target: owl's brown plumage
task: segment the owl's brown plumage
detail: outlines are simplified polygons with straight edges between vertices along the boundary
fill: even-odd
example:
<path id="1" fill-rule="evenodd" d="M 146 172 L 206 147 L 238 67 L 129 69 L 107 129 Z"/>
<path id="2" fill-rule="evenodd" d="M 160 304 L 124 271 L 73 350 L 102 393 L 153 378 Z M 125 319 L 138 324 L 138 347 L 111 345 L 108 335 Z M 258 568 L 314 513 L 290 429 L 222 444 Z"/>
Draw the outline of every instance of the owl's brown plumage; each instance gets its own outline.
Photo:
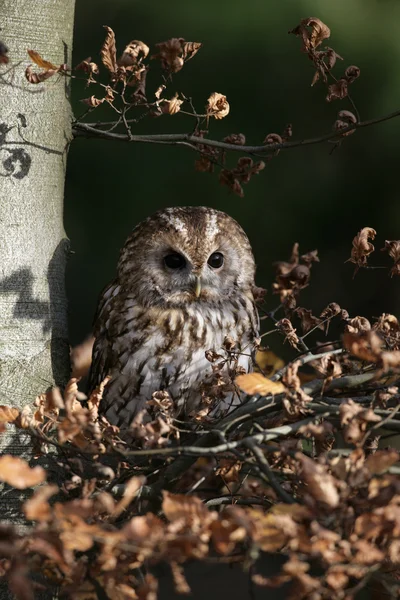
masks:
<path id="1" fill-rule="evenodd" d="M 126 427 L 157 390 L 167 390 L 173 400 L 176 414 L 187 415 L 200 405 L 203 389 L 212 376 L 212 365 L 205 356 L 207 350 L 221 351 L 225 339 L 228 335 L 236 344 L 238 364 L 248 371 L 251 367 L 251 358 L 258 332 L 258 320 L 253 298 L 255 264 L 248 238 L 236 221 L 224 213 L 207 207 L 177 207 L 162 210 L 149 217 L 135 228 L 121 251 L 116 278 L 106 287 L 101 296 L 94 328 L 95 341 L 89 387 L 93 390 L 107 375 L 111 375 L 111 381 L 106 387 L 101 407 L 107 419 L 120 427 Z M 214 414 L 222 414 L 228 410 L 230 405 L 239 401 L 237 394 L 233 392 L 214 409 Z"/>

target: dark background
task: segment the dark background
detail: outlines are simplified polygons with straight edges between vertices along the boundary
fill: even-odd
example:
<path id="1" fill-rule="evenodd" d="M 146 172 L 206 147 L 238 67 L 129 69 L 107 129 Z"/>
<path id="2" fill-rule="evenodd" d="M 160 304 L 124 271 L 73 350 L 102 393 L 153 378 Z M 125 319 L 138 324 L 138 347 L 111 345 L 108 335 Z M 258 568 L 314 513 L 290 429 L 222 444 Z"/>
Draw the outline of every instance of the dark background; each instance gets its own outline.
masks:
<path id="1" fill-rule="evenodd" d="M 302 296 L 302 304 L 319 312 L 331 301 L 336 301 L 355 315 L 375 316 L 383 312 L 397 313 L 400 281 L 389 278 L 387 269 L 362 271 L 352 280 L 353 266 L 344 262 L 350 255 L 352 237 L 365 225 L 379 231 L 375 244 L 378 251 L 370 264 L 391 265 L 387 255 L 379 252 L 386 239 L 399 239 L 400 211 L 398 179 L 400 118 L 360 130 L 331 155 L 332 144 L 291 149 L 281 153 L 246 186 L 243 200 L 218 184 L 218 176 L 194 171 L 194 152 L 181 147 L 131 144 L 79 139 L 72 144 L 68 161 L 65 212 L 66 229 L 73 251 L 67 273 L 71 342 L 76 345 L 90 330 L 98 294 L 103 286 L 114 276 L 119 250 L 133 226 L 158 208 L 175 205 L 207 205 L 224 210 L 239 221 L 250 237 L 258 266 L 258 284 L 269 288 L 268 304 L 271 309 L 278 303 L 271 293 L 272 261 L 288 259 L 293 242 L 299 241 L 302 253 L 318 248 L 322 264 L 314 266 L 312 285 Z M 219 0 L 151 2 L 147 0 L 77 0 L 73 64 L 90 56 L 100 64 L 99 53 L 104 37 L 103 25 L 110 25 L 116 33 L 119 55 L 131 39 L 143 40 L 155 52 L 155 43 L 177 36 L 205 44 L 198 54 L 174 78 L 167 97 L 179 90 L 193 98 L 198 111 L 202 113 L 207 97 L 214 91 L 227 95 L 232 111 L 223 121 L 212 120 L 209 136 L 219 140 L 231 133 L 245 133 L 248 143 L 260 144 L 268 132 L 281 132 L 287 123 L 293 124 L 293 140 L 329 133 L 340 109 L 352 109 L 346 100 L 327 103 L 323 84 L 310 87 L 314 66 L 300 50 L 300 40 L 287 34 L 304 17 L 317 16 L 331 28 L 330 44 L 345 60 L 338 62 L 335 72 L 339 77 L 348 65 L 355 64 L 361 68 L 361 76 L 350 88 L 363 121 L 399 108 L 400 3 L 394 0 L 280 0 Z M 134 133 L 190 132 L 194 124 L 190 117 L 179 115 L 141 121 Z M 98 93 L 94 87 L 87 90 L 79 83 L 73 83 L 73 106 L 76 115 L 85 110 L 79 99 Z M 156 87 L 160 82 L 157 73 L 152 80 Z M 241 156 L 236 154 L 230 158 L 234 162 Z M 115 118 L 109 110 L 107 120 Z"/>

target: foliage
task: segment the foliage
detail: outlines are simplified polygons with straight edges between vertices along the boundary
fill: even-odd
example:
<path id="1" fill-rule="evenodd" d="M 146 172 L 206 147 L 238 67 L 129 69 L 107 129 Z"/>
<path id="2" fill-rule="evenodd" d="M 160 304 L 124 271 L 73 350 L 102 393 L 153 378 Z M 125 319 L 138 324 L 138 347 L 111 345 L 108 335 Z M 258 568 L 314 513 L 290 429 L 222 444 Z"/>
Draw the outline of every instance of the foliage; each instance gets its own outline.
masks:
<path id="1" fill-rule="evenodd" d="M 195 162 L 196 170 L 211 173 L 219 167 L 219 181 L 238 196 L 244 197 L 243 185 L 249 182 L 252 176 L 263 170 L 268 162 L 283 149 L 306 144 L 307 141 L 292 142 L 292 125 L 287 125 L 281 134 L 268 133 L 260 146 L 246 146 L 246 137 L 243 133 L 226 136 L 221 143 L 208 138 L 210 119 L 224 119 L 230 112 L 230 106 L 226 96 L 218 92 L 212 93 L 207 100 L 204 114 L 197 112 L 192 99 L 180 91 L 168 98 L 167 89 L 173 84 L 173 78 L 201 49 L 202 44 L 197 42 L 187 42 L 182 38 L 175 38 L 156 44 L 157 52 L 150 56 L 150 48 L 141 40 L 131 40 L 118 59 L 115 32 L 106 25 L 106 37 L 100 52 L 102 62 L 107 71 L 108 83 L 101 83 L 99 66 L 89 56 L 72 69 L 65 64 L 58 66 L 42 58 L 38 52 L 29 49 L 29 55 L 40 71 L 33 71 L 29 65 L 25 73 L 28 81 L 33 84 L 41 83 L 57 74 L 79 78 L 78 71 L 82 70 L 86 76 L 86 87 L 96 85 L 99 92 L 81 100 L 89 108 L 84 114 L 76 118 L 74 125 L 74 136 L 100 137 L 107 139 L 151 142 L 165 144 L 184 144 L 201 155 Z M 360 69 L 353 65 L 346 68 L 343 76 L 338 79 L 332 72 L 337 60 L 343 58 L 330 47 L 321 48 L 322 42 L 330 37 L 330 29 L 317 18 L 302 19 L 299 25 L 290 32 L 302 39 L 302 50 L 314 64 L 316 71 L 312 81 L 312 86 L 320 80 L 327 86 L 327 101 L 347 98 L 354 112 L 347 110 L 339 110 L 332 132 L 318 141 L 334 141 L 334 150 L 345 137 L 355 132 L 354 126 L 364 126 L 359 117 L 357 109 L 350 95 L 349 87 L 360 75 Z M 133 127 L 146 118 L 179 114 L 195 118 L 195 125 L 190 134 L 162 134 L 154 136 L 136 136 Z M 102 105 L 108 105 L 116 114 L 116 120 L 108 122 L 88 123 L 85 118 Z M 154 59 L 160 61 L 162 69 L 158 86 L 154 89 L 149 89 L 148 78 L 150 63 Z M 234 167 L 227 167 L 227 151 L 241 151 L 263 159 L 256 162 L 248 156 L 240 157 Z M 133 117 L 131 112 L 136 112 L 137 116 Z"/>
<path id="2" fill-rule="evenodd" d="M 254 566 L 251 576 L 256 585 L 271 587 L 291 583 L 291 596 L 311 600 L 353 598 L 362 587 L 378 586 L 388 594 L 398 594 L 398 565 L 400 561 L 399 452 L 385 445 L 384 436 L 400 428 L 397 416 L 399 403 L 400 327 L 397 317 L 384 313 L 372 323 L 363 316 L 352 316 L 333 301 L 318 316 L 299 304 L 300 293 L 310 284 L 312 270 L 319 261 L 316 250 L 300 256 L 297 243 L 289 260 L 276 262 L 276 280 L 271 287 L 281 303 L 272 311 L 264 311 L 262 290 L 257 290 L 262 321 L 273 326 L 261 338 L 277 332 L 295 354 L 286 365 L 266 347 L 259 347 L 257 371 L 228 382 L 220 377 L 221 365 L 237 359 L 238 351 L 228 338 L 219 354 L 210 350 L 206 357 L 214 364 L 215 384 L 189 422 L 175 420 L 168 392 L 157 391 L 149 402 L 152 420 L 137 416 L 127 436 L 98 415 L 106 379 L 88 399 L 78 389 L 78 377 L 73 377 L 63 392 L 54 388 L 20 411 L 7 405 L 0 408 L 0 428 L 13 427 L 30 433 L 35 445 L 33 465 L 7 454 L 0 459 L 0 480 L 20 490 L 40 485 L 21 508 L 31 527 L 22 533 L 5 524 L 0 527 L 2 552 L 1 573 L 18 599 L 30 599 L 38 588 L 57 587 L 69 598 L 155 599 L 158 583 L 152 568 L 157 562 L 169 563 L 178 593 L 189 592 L 183 565 L 191 559 L 235 561 Z M 197 153 L 196 170 L 207 172 L 220 168 L 220 182 L 242 197 L 243 186 L 283 149 L 309 144 L 333 141 L 333 150 L 358 128 L 399 114 L 361 123 L 349 90 L 360 74 L 359 67 L 349 65 L 338 79 L 331 73 L 340 57 L 333 48 L 320 46 L 330 35 L 330 29 L 317 18 L 307 18 L 291 31 L 302 40 L 301 48 L 316 68 L 312 83 L 326 85 L 326 102 L 347 99 L 353 110 L 340 110 L 331 132 L 317 139 L 292 141 L 292 126 L 286 126 L 281 134 L 268 133 L 260 146 L 246 146 L 245 134 L 232 134 L 220 141 L 209 139 L 209 122 L 227 117 L 231 108 L 225 95 L 215 91 L 206 101 L 204 114 L 196 112 L 191 98 L 181 92 L 166 94 L 174 77 L 199 50 L 202 44 L 175 38 L 159 44 L 154 55 L 143 41 L 132 40 L 117 59 L 115 34 L 108 26 L 100 57 L 110 80 L 102 84 L 99 67 L 89 56 L 72 71 L 67 65 L 54 65 L 32 49 L 28 53 L 40 71 L 27 67 L 26 78 L 34 86 L 56 76 L 70 77 L 83 70 L 87 85 L 102 90 L 82 100 L 88 110 L 74 122 L 74 134 L 123 141 L 186 145 Z M 194 117 L 195 127 L 191 133 L 136 137 L 131 128 L 142 118 L 180 115 Z M 354 239 L 350 260 L 359 268 L 367 269 L 376 231 L 366 227 Z M 217 422 L 211 417 L 212 407 L 235 384 L 247 394 L 242 405 Z M 280 574 L 266 579 L 254 570 L 257 558 L 263 552 L 283 552 L 287 558 Z M 102 105 L 118 114 L 112 122 L 87 123 L 84 118 Z M 399 275 L 400 241 L 385 241 L 385 249 L 393 261 L 390 276 Z M 43 469 L 34 463 L 44 456 L 62 473 L 63 485 L 57 486 Z M 161 62 L 161 82 L 150 94 L 147 83 L 151 59 Z M 308 335 L 327 336 L 335 323 L 341 338 L 308 345 Z M 246 152 L 231 169 L 226 166 L 226 152 Z M 0 42 L 0 63 L 8 64 L 7 48 Z M 91 340 L 75 356 L 90 352 Z M 84 375 L 84 355 L 79 376 Z"/>
<path id="3" fill-rule="evenodd" d="M 273 327 L 263 334 L 263 339 L 277 331 L 294 349 L 294 358 L 286 365 L 265 346 L 259 348 L 256 373 L 238 376 L 234 383 L 246 392 L 245 402 L 218 422 L 211 415 L 212 405 L 232 389 L 218 376 L 224 362 L 236 360 L 238 351 L 227 337 L 221 353 L 206 352 L 215 370 L 215 398 L 207 396 L 203 407 L 185 423 L 174 418 L 172 401 L 166 391 L 156 392 L 148 403 L 152 419 L 147 421 L 139 414 L 127 435 L 98 415 L 106 379 L 88 399 L 78 389 L 78 378 L 72 378 L 63 393 L 56 387 L 20 411 L 5 405 L 0 408 L 1 427 L 13 426 L 32 434 L 36 458 L 30 466 L 21 459 L 5 455 L 0 460 L 0 479 L 19 490 L 41 484 L 21 508 L 27 520 L 33 522 L 25 533 L 18 533 L 9 525 L 2 525 L 2 573 L 18 599 L 33 598 L 34 590 L 43 587 L 58 587 L 69 598 L 95 597 L 155 599 L 158 585 L 153 568 L 156 563 L 169 563 L 177 592 L 189 592 L 184 567 L 189 560 L 222 560 L 255 565 L 262 552 L 283 552 L 287 559 L 280 573 L 266 579 L 253 567 L 250 574 L 254 584 L 271 588 L 290 582 L 292 596 L 311 600 L 353 598 L 364 586 L 397 595 L 400 556 L 399 451 L 385 445 L 384 436 L 399 429 L 400 324 L 394 315 L 383 314 L 372 324 L 362 316 L 351 317 L 333 301 L 318 317 L 298 304 L 302 289 L 309 285 L 312 265 L 319 262 L 317 250 L 300 256 L 295 244 L 290 260 L 275 263 L 277 276 L 273 289 L 282 302 L 272 313 L 263 309 L 263 291 L 257 290 L 261 319 Z M 366 238 L 373 230 L 367 227 L 354 238 L 352 256 L 364 269 L 373 250 Z M 35 461 L 44 455 L 61 469 L 63 484 L 59 488 Z M 332 322 L 339 321 L 342 332 L 341 340 L 318 341 L 312 349 L 307 346 L 309 335 L 327 336 Z M 82 356 L 91 352 L 89 340 L 74 355 L 81 375 L 84 371 Z M 277 320 L 278 310 L 286 315 Z"/>

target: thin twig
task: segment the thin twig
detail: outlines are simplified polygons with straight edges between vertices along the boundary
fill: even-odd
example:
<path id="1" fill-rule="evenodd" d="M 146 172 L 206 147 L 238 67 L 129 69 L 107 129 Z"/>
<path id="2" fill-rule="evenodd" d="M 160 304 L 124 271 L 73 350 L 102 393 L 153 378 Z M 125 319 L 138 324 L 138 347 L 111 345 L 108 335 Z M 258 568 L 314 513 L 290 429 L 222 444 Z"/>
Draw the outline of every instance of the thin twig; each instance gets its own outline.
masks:
<path id="1" fill-rule="evenodd" d="M 341 139 L 345 133 L 352 130 L 372 126 L 400 116 L 400 109 L 393 112 L 373 119 L 351 124 L 346 128 L 339 131 L 334 131 L 312 138 L 308 138 L 299 140 L 287 141 L 281 143 L 257 145 L 256 146 L 231 144 L 226 142 L 205 138 L 186 133 L 178 134 L 174 134 L 132 135 L 130 140 L 128 135 L 124 134 L 103 131 L 98 129 L 99 123 L 84 123 L 78 122 L 73 125 L 73 135 L 76 137 L 92 137 L 117 141 L 144 143 L 161 143 L 175 145 L 184 142 L 197 145 L 198 144 L 222 149 L 235 152 L 256 153 L 264 153 L 268 155 L 276 151 L 319 144 L 328 141 Z"/>

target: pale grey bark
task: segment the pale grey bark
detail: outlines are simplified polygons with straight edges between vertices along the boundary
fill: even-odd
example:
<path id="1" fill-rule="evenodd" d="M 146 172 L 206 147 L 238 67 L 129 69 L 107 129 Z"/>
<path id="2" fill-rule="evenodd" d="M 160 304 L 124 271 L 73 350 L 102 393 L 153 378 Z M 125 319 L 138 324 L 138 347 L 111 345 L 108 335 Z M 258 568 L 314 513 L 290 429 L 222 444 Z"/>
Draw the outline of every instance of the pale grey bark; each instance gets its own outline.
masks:
<path id="1" fill-rule="evenodd" d="M 9 48 L 10 64 L 0 64 L 0 404 L 10 404 L 19 408 L 34 401 L 35 396 L 54 384 L 64 384 L 69 373 L 67 326 L 67 310 L 64 281 L 64 273 L 69 244 L 63 228 L 63 202 L 67 149 L 71 136 L 71 112 L 69 100 L 69 80 L 59 74 L 39 85 L 28 84 L 24 70 L 31 62 L 26 49 L 36 50 L 41 56 L 57 65 L 71 62 L 73 22 L 75 0 L 0 0 L 0 39 Z M 10 427 L 10 435 L 4 434 L 0 437 L 0 451 L 29 456 L 30 437 L 22 435 L 16 436 Z M 3 489 L 0 498 L 0 520 L 17 520 L 21 499 L 13 490 Z"/>

